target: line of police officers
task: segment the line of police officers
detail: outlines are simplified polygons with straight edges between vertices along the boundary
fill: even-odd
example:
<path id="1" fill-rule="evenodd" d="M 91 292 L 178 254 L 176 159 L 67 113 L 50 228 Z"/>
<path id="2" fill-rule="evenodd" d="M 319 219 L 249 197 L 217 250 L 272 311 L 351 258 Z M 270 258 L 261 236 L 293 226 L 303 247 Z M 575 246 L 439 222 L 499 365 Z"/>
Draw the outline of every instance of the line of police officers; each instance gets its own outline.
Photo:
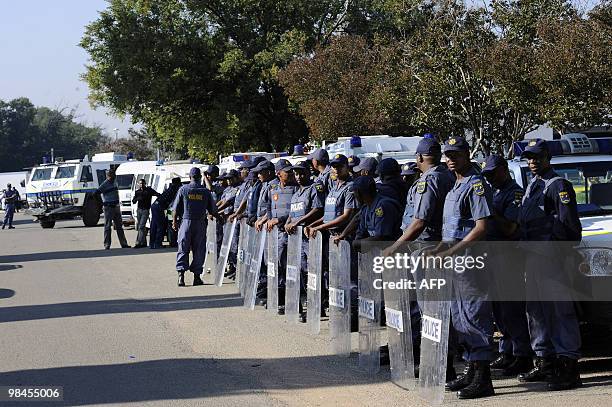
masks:
<path id="1" fill-rule="evenodd" d="M 330 159 L 326 150 L 318 149 L 308 156 L 308 160 L 294 165 L 284 158 L 274 164 L 261 157 L 243 162 L 239 171 L 233 170 L 220 176 L 217 166 L 209 166 L 204 172 L 205 186 L 199 168 L 190 170 L 191 183 L 180 188 L 173 205 L 173 228 L 178 230 L 177 268 L 180 286 L 185 285 L 184 272 L 192 271 L 195 285 L 200 285 L 205 251 L 206 215 L 217 218 L 219 225 L 244 218 L 258 230 L 279 228 L 279 313 L 283 314 L 287 237 L 302 226 L 306 237 L 312 238 L 319 232 L 324 234 L 324 241 L 345 239 L 351 241 L 356 252 L 368 241 L 395 241 L 382 254 L 391 255 L 408 242 L 435 243 L 429 253 L 443 257 L 469 253 L 471 243 L 478 241 L 581 241 L 581 229 L 574 190 L 569 182 L 555 173 L 550 164 L 551 156 L 544 140 L 532 140 L 523 152 L 533 176 L 525 193 L 510 176 L 506 161 L 500 156 L 488 156 L 481 171 L 477 171 L 471 162 L 468 142 L 460 137 L 452 137 L 442 146 L 430 135 L 420 141 L 416 153 L 416 162 L 402 167 L 393 159 L 361 159 L 338 154 Z M 581 385 L 577 364 L 580 342 L 578 320 L 566 286 L 560 284 L 552 288 L 544 285 L 546 270 L 562 269 L 563 258 L 558 252 L 539 253 L 526 251 L 526 275 L 510 272 L 504 264 L 506 253 L 495 256 L 495 281 L 491 281 L 491 273 L 463 273 L 454 278 L 451 314 L 453 339 L 449 354 L 463 348 L 463 357 L 467 363 L 463 374 L 456 378 L 451 360 L 447 369 L 447 390 L 456 391 L 459 398 L 476 398 L 494 395 L 490 369 L 501 369 L 503 376 L 517 376 L 520 382 L 546 382 L 549 390 L 571 389 Z M 501 290 L 510 283 L 528 292 L 529 301 L 491 301 L 493 290 Z M 420 311 L 415 300 L 410 309 L 413 327 L 415 354 L 418 358 Z M 234 276 L 239 232 L 237 227 L 231 249 L 229 277 Z M 257 294 L 258 303 L 265 305 L 266 273 L 262 270 Z M 304 238 L 302 250 L 302 282 L 306 281 L 308 241 Z M 497 359 L 493 344 L 494 323 L 502 334 Z M 550 289 L 557 290 L 554 302 L 545 295 Z M 446 166 L 441 163 L 442 153 L 446 159 Z"/>

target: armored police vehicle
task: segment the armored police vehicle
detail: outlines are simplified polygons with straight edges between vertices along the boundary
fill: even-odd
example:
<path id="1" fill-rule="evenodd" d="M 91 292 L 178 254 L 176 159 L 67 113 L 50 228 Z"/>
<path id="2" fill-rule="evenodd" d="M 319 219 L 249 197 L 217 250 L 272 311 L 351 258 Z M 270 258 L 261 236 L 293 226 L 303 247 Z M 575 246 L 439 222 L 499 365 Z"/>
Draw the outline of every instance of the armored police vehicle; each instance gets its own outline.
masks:
<path id="1" fill-rule="evenodd" d="M 101 198 L 94 193 L 100 184 L 106 179 L 107 171 L 111 169 L 115 169 L 122 163 L 128 161 L 126 156 L 113 153 L 100 153 L 94 155 L 90 160 L 88 156 L 81 160 L 76 160 L 59 161 L 52 164 L 43 164 L 32 169 L 31 175 L 26 185 L 26 193 L 31 212 L 39 221 L 42 228 L 53 228 L 57 219 L 71 219 L 77 216 L 81 217 L 85 226 L 94 226 L 98 223 L 102 210 Z"/>
<path id="2" fill-rule="evenodd" d="M 578 250 L 585 257 L 579 271 L 588 278 L 612 277 L 612 138 L 590 138 L 584 134 L 565 134 L 558 140 L 547 141 L 552 156 L 551 163 L 556 173 L 570 181 L 576 193 L 579 214 L 583 228 L 583 239 Z M 597 322 L 612 325 L 612 303 L 590 303 L 583 305 L 587 308 L 588 319 Z M 532 176 L 526 161 L 516 158 L 509 161 L 510 173 L 519 185 L 526 188 Z M 519 158 L 528 141 L 514 143 L 514 156 Z"/>

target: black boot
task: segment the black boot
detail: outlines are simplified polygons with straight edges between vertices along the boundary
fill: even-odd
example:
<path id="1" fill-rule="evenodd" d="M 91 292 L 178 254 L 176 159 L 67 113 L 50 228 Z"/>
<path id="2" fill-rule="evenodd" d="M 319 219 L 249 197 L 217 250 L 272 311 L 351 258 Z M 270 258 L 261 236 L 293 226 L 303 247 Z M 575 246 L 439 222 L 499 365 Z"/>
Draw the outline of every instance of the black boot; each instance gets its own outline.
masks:
<path id="1" fill-rule="evenodd" d="M 534 382 L 551 381 L 554 373 L 555 363 L 555 359 L 551 357 L 536 357 L 535 363 L 535 367 L 528 372 L 518 375 L 518 380 L 523 383 Z"/>
<path id="2" fill-rule="evenodd" d="M 204 283 L 201 278 L 199 274 L 194 274 L 193 285 L 193 286 L 197 286 L 204 285 Z"/>
<path id="3" fill-rule="evenodd" d="M 454 366 L 454 358 L 452 355 L 448 355 L 447 360 L 446 376 L 445 380 L 447 384 L 448 383 L 452 381 L 455 381 L 457 378 L 456 372 Z"/>
<path id="4" fill-rule="evenodd" d="M 548 383 L 548 390 L 557 391 L 573 389 L 581 386 L 582 384 L 578 368 L 578 361 L 564 356 L 559 356 L 557 360 L 557 364 L 554 375 L 551 382 Z"/>
<path id="5" fill-rule="evenodd" d="M 447 382 L 445 386 L 446 391 L 457 391 L 462 389 L 468 386 L 473 380 L 475 372 L 474 366 L 474 362 L 468 362 L 465 367 L 462 375 L 460 375 L 457 379 Z"/>
<path id="6" fill-rule="evenodd" d="M 509 366 L 514 362 L 515 358 L 512 354 L 505 353 L 501 353 L 499 357 L 492 362 L 491 361 L 490 368 L 493 369 L 505 369 Z"/>
<path id="7" fill-rule="evenodd" d="M 517 356 L 514 360 L 510 365 L 503 370 L 502 375 L 505 376 L 516 376 L 520 374 L 529 372 L 534 367 L 532 357 Z"/>
<path id="8" fill-rule="evenodd" d="M 184 287 L 185 285 L 184 272 L 178 272 L 178 286 L 180 287 Z"/>
<path id="9" fill-rule="evenodd" d="M 472 399 L 492 396 L 495 394 L 492 383 L 490 367 L 490 362 L 486 361 L 474 361 L 474 378 L 470 384 L 457 392 L 458 399 Z"/>

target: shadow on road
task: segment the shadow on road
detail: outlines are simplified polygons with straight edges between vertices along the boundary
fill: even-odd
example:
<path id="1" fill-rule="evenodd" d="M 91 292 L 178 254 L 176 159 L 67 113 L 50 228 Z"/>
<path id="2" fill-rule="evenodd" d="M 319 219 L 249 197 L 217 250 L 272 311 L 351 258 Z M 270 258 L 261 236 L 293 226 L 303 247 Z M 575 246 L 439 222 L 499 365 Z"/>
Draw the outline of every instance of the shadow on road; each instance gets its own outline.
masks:
<path id="1" fill-rule="evenodd" d="M 139 402 L 158 400 L 181 400 L 208 397 L 263 394 L 268 391 L 355 385 L 381 382 L 389 380 L 383 374 L 373 377 L 357 371 L 355 358 L 330 356 L 265 359 L 174 359 L 127 363 L 110 365 L 74 366 L 44 369 L 35 369 L 0 373 L 0 386 L 21 384 L 31 386 L 51 384 L 64 387 L 64 403 L 71 405 L 78 405 Z M 265 372 L 279 372 L 272 377 Z"/>
<path id="2" fill-rule="evenodd" d="M 161 249 L 152 250 L 147 248 L 138 249 L 128 248 L 124 249 L 117 247 L 111 247 L 111 250 L 98 249 L 94 250 L 65 251 L 45 252 L 9 255 L 0 256 L 0 263 L 18 263 L 35 261 L 62 260 L 90 258 L 98 258 L 122 256 L 128 256 L 141 255 L 153 253 L 176 252 L 176 248 L 169 247 Z"/>
<path id="3" fill-rule="evenodd" d="M 6 289 L 0 288 L 0 299 L 10 298 L 14 296 L 15 295 L 15 291 L 10 289 Z"/>
<path id="4" fill-rule="evenodd" d="M 214 295 L 170 298 L 148 299 L 143 300 L 135 299 L 77 302 L 6 307 L 0 308 L 0 323 L 10 322 L 71 317 L 91 315 L 149 312 L 163 312 L 210 308 L 235 307 L 243 305 L 243 301 L 238 294 L 228 294 L 224 295 Z"/>
<path id="5" fill-rule="evenodd" d="M 23 268 L 23 266 L 22 265 L 8 264 L 0 264 L 0 272 L 2 271 L 6 271 L 18 269 Z"/>

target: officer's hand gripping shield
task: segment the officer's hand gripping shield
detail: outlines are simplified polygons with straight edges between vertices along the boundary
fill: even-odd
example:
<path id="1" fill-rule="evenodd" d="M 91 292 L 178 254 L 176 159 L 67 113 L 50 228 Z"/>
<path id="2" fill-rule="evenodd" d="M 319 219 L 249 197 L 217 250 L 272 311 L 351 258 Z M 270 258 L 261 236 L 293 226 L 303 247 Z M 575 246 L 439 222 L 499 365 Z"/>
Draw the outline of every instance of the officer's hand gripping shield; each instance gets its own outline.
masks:
<path id="1" fill-rule="evenodd" d="M 359 332 L 359 366 L 371 375 L 376 374 L 380 369 L 380 337 L 382 332 L 381 319 L 382 295 L 382 289 L 374 289 L 374 280 L 379 276 L 373 272 L 373 267 L 374 257 L 381 254 L 373 251 L 358 254 L 358 296 L 359 306 L 358 310 Z"/>
<path id="2" fill-rule="evenodd" d="M 341 240 L 338 245 L 334 244 L 332 236 L 329 243 L 329 321 L 332 353 L 339 355 L 349 356 L 351 351 L 351 307 L 350 300 L 351 286 L 350 279 L 351 257 L 351 249 L 349 241 Z"/>
<path id="3" fill-rule="evenodd" d="M 279 301 L 278 294 L 278 268 L 279 264 L 278 253 L 279 255 L 278 246 L 279 234 L 278 230 L 275 226 L 270 232 L 267 232 L 267 304 L 267 311 L 277 314 Z"/>
<path id="4" fill-rule="evenodd" d="M 286 282 L 285 299 L 285 314 L 288 322 L 292 324 L 297 324 L 299 316 L 300 291 L 301 283 L 301 258 L 303 227 L 296 227 L 295 232 L 288 236 L 287 257 Z"/>
<path id="5" fill-rule="evenodd" d="M 240 229 L 238 246 L 237 251 L 236 277 L 235 281 L 241 295 L 244 296 L 244 275 L 245 271 L 244 268 L 245 262 L 246 250 L 248 243 L 248 227 L 246 224 L 246 219 L 242 219 L 240 222 Z"/>
<path id="6" fill-rule="evenodd" d="M 214 284 L 219 287 L 221 287 L 223 283 L 225 272 L 227 265 L 230 251 L 236 226 L 237 221 L 235 220 L 231 223 L 226 223 L 223 228 L 223 235 L 222 244 L 218 261 L 215 269 L 214 280 Z"/>
<path id="7" fill-rule="evenodd" d="M 308 268 L 307 281 L 307 321 L 308 329 L 311 334 L 318 335 L 320 332 L 321 308 L 322 272 L 322 234 L 317 232 L 316 237 L 309 240 Z"/>
<path id="8" fill-rule="evenodd" d="M 204 271 L 207 273 L 211 272 L 216 269 L 217 261 L 217 232 L 216 230 L 217 226 L 217 222 L 214 218 L 208 220 L 206 235 L 206 254 L 204 266 Z"/>
<path id="9" fill-rule="evenodd" d="M 247 274 L 246 286 L 245 287 L 244 307 L 248 308 L 252 310 L 254 309 L 258 285 L 263 253 L 266 247 L 266 240 L 267 232 L 262 230 L 263 231 L 258 232 L 253 228 L 255 235 L 255 241 L 254 248 Z"/>
<path id="10" fill-rule="evenodd" d="M 438 262 L 426 261 L 425 265 L 416 271 L 416 281 L 417 295 L 422 312 L 422 319 L 420 357 L 419 379 L 417 383 L 417 391 L 419 396 L 431 404 L 441 404 L 444 398 L 448 350 L 450 322 L 450 301 L 452 293 L 452 270 L 444 270 Z M 436 257 L 429 257 L 430 261 Z M 419 254 L 414 252 L 413 256 Z"/>

